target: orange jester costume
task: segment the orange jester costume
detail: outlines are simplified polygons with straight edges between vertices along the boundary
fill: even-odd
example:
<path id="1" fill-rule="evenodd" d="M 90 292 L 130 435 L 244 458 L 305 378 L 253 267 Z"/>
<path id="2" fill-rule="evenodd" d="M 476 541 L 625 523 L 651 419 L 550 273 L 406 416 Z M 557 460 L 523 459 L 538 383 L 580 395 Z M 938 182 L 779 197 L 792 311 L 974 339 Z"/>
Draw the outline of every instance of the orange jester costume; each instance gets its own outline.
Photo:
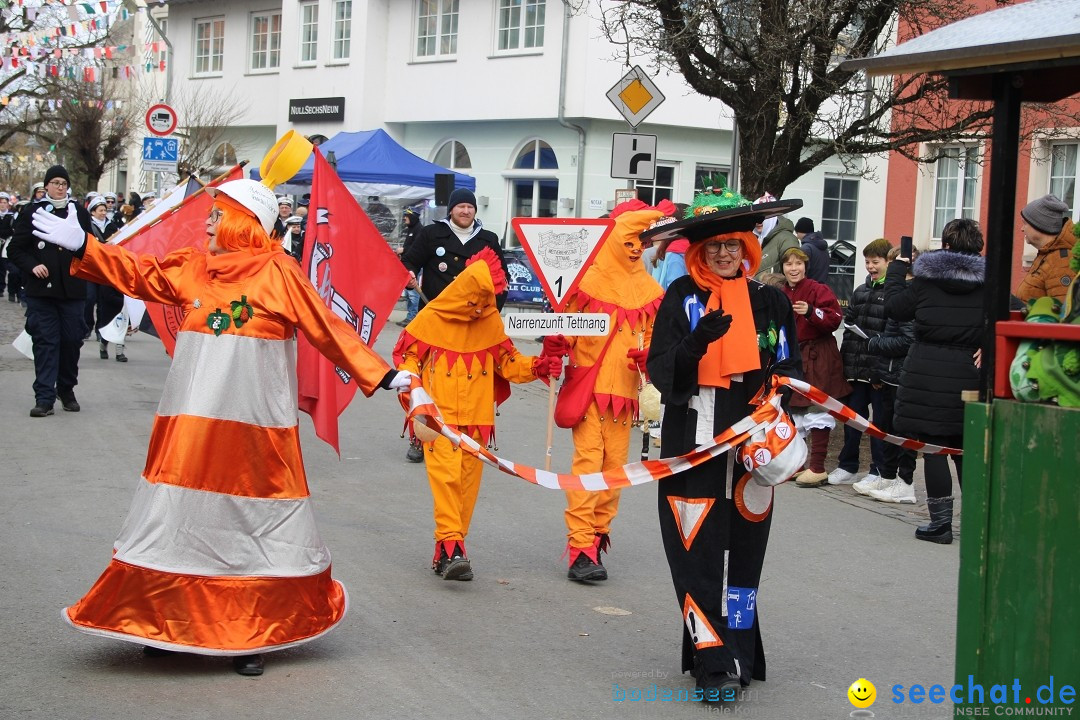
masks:
<path id="1" fill-rule="evenodd" d="M 397 368 L 417 374 L 448 425 L 486 445 L 494 429 L 494 406 L 509 397 L 509 382 L 522 383 L 561 372 L 561 357 L 543 355 L 536 357 L 521 355 L 506 334 L 494 298 L 507 287 L 500 260 L 489 248 L 469 259 L 467 267 L 435 298 L 429 302 L 403 330 L 392 354 Z M 434 504 L 435 552 L 431 567 L 446 580 L 471 580 L 474 576 L 464 547 L 481 482 L 482 464 L 476 457 L 457 448 L 442 436 L 424 444 L 425 464 Z"/>
<path id="2" fill-rule="evenodd" d="M 397 374 L 329 309 L 297 265 L 265 232 L 266 220 L 225 195 L 229 192 L 250 193 L 266 202 L 272 223 L 274 195 L 251 180 L 238 180 L 220 187 L 208 224 L 211 254 L 190 247 L 159 259 L 138 255 L 116 246 L 86 241 L 71 269 L 81 277 L 110 285 L 130 296 L 181 307 L 184 312 L 173 359 L 153 425 L 146 463 L 108 567 L 83 599 L 63 611 L 63 618 L 78 630 L 160 649 L 232 657 L 241 675 L 262 673 L 261 652 L 290 647 L 319 637 L 338 624 L 347 610 L 347 592 L 331 575 L 331 557 L 316 528 L 300 450 L 298 427 L 295 330 L 300 328 L 315 347 L 349 374 L 368 397 Z M 215 241 L 240 234 L 254 243 L 235 250 L 216 248 Z M 229 236 L 221 227 L 244 228 Z"/>
<path id="3" fill-rule="evenodd" d="M 582 420 L 572 428 L 574 448 L 571 471 L 577 475 L 622 467 L 628 460 L 630 432 L 637 410 L 640 379 L 638 367 L 643 368 L 652 332 L 653 319 L 663 297 L 663 289 L 649 274 L 641 260 L 642 244 L 638 235 L 676 208 L 667 202 L 658 209 L 648 208 L 639 201 L 632 201 L 611 212 L 617 222 L 567 305 L 567 312 L 602 312 L 611 316 L 611 341 L 606 337 L 581 336 L 569 339 L 572 365 L 592 366 L 600 359 L 591 402 Z M 606 580 L 607 573 L 600 560 L 600 551 L 607 551 L 611 523 L 617 513 L 620 490 L 568 491 L 565 519 L 568 530 L 569 578 L 576 580 Z"/>

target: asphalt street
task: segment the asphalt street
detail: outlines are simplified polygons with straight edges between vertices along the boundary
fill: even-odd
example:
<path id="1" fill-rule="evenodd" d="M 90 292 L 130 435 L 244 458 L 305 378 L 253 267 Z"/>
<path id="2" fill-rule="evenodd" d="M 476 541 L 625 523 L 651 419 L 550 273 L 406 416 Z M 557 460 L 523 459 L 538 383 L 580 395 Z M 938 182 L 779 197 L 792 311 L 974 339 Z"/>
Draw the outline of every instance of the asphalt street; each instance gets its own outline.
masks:
<path id="1" fill-rule="evenodd" d="M 235 675 L 227 659 L 192 656 L 145 658 L 139 646 L 76 633 L 61 621 L 60 611 L 83 595 L 105 567 L 144 462 L 147 440 L 169 362 L 157 340 L 140 334 L 127 345 L 128 364 L 98 358 L 95 344 L 84 345 L 77 395 L 83 411 L 31 419 L 33 366 L 10 345 L 22 324 L 21 307 L 0 301 L 0 419 L 2 434 L 0 525 L 0 630 L 4 651 L 0 676 L 0 718 L 58 720 L 213 718 L 268 720 L 291 718 L 586 718 L 738 716 L 758 718 L 846 718 L 853 711 L 846 690 L 859 677 L 875 683 L 880 698 L 871 709 L 878 718 L 947 718 L 951 704 L 893 705 L 888 690 L 893 684 L 950 684 L 953 679 L 958 548 L 915 541 L 912 527 L 925 519 L 925 506 L 886 506 L 858 497 L 849 486 L 809 490 L 785 484 L 776 491 L 772 534 L 758 601 L 770 679 L 753 684 L 742 701 L 727 705 L 617 700 L 619 690 L 693 689 L 693 679 L 679 673 L 681 618 L 659 538 L 655 487 L 624 490 L 605 583 L 585 587 L 565 579 L 563 495 L 487 469 L 468 545 L 476 576 L 472 583 L 445 582 L 431 572 L 431 502 L 423 466 L 406 463 L 401 409 L 392 392 L 355 400 L 341 418 L 342 457 L 315 437 L 306 414 L 300 420 L 306 463 L 321 533 L 333 556 L 335 574 L 350 592 L 350 611 L 339 628 L 319 641 L 268 656 L 266 673 L 257 679 Z M 498 453 L 519 462 L 543 465 L 546 389 L 539 384 L 515 387 L 498 420 Z M 569 431 L 556 430 L 555 468 L 569 469 Z M 389 324 L 375 347 L 387 359 L 398 329 Z M 523 352 L 536 352 L 536 343 L 520 342 Z"/>

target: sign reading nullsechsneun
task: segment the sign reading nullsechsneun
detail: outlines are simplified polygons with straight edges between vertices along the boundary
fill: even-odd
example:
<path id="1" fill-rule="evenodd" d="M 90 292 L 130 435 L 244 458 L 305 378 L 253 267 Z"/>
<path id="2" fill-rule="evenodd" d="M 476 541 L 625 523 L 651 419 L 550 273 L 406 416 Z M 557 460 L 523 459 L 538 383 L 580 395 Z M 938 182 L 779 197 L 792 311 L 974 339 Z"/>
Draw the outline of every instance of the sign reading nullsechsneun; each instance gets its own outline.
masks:
<path id="1" fill-rule="evenodd" d="M 327 97 L 325 98 L 305 98 L 289 100 L 289 122 L 344 121 L 344 113 L 345 97 Z"/>

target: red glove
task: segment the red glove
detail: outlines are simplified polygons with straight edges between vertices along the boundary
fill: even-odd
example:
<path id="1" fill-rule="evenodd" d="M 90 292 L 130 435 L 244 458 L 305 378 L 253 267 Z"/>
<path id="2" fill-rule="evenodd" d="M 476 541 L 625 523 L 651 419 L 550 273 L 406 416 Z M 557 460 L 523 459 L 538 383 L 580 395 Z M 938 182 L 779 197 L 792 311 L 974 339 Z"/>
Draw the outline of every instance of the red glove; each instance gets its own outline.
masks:
<path id="1" fill-rule="evenodd" d="M 561 372 L 563 368 L 563 361 L 561 356 L 541 355 L 534 360 L 532 368 L 535 376 L 542 379 L 551 378 L 557 379 L 561 376 Z"/>
<path id="2" fill-rule="evenodd" d="M 570 349 L 569 343 L 562 334 L 545 336 L 542 341 L 543 347 L 542 355 L 560 357 L 568 354 Z"/>
<path id="3" fill-rule="evenodd" d="M 647 376 L 646 362 L 648 354 L 648 348 L 643 349 L 629 349 L 626 356 L 633 361 L 628 364 L 628 368 L 639 372 Z"/>

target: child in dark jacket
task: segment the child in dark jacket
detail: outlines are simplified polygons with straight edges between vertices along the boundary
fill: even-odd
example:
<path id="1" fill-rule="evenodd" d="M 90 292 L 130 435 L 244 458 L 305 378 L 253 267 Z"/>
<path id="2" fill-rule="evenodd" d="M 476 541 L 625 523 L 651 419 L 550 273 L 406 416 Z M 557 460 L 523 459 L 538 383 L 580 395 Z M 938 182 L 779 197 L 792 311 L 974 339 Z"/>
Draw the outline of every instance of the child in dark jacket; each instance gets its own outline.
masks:
<path id="1" fill-rule="evenodd" d="M 875 413 L 874 422 L 883 432 L 892 433 L 895 397 L 904 360 L 915 338 L 914 321 L 898 321 L 889 317 L 883 333 L 870 339 L 868 343 L 869 352 L 877 357 L 877 372 L 871 375 L 871 387 L 879 389 L 882 397 L 880 420 Z M 853 489 L 862 494 L 884 502 L 916 503 L 913 481 L 917 452 L 889 443 L 883 443 L 883 459 L 878 478 L 869 477 L 854 484 Z M 893 247 L 888 254 L 888 262 L 892 262 L 899 255 L 899 248 Z"/>
<path id="2" fill-rule="evenodd" d="M 840 350 L 843 360 L 845 378 L 852 386 L 853 392 L 843 400 L 846 405 L 861 416 L 870 418 L 876 424 L 883 415 L 883 392 L 871 384 L 872 377 L 877 375 L 878 359 L 869 348 L 870 339 L 884 332 L 886 324 L 884 286 L 887 257 L 891 246 L 886 239 L 880 238 L 868 244 L 862 251 L 868 276 L 864 284 L 856 288 L 844 315 L 845 330 Z M 838 467 L 829 474 L 828 483 L 834 485 L 855 483 L 858 476 L 862 432 L 846 425 L 844 431 L 844 443 L 838 458 Z M 884 463 L 882 440 L 870 438 L 871 462 L 869 472 L 863 479 L 868 480 L 879 478 L 880 469 Z"/>

